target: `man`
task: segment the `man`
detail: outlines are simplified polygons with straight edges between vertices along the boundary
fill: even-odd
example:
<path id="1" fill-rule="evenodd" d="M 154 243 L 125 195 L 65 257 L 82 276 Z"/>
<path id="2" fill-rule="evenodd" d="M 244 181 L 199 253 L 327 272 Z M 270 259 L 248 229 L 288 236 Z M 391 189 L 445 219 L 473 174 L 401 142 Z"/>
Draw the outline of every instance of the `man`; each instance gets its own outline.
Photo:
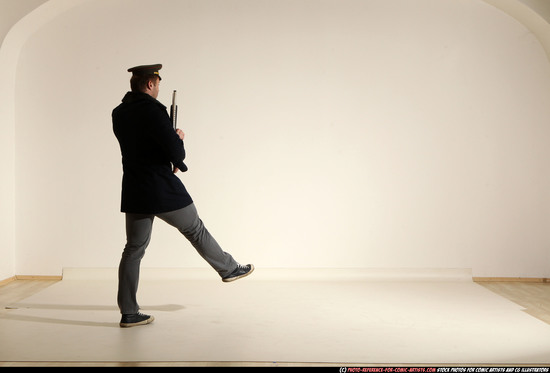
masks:
<path id="1" fill-rule="evenodd" d="M 119 267 L 119 280 L 117 300 L 122 315 L 120 326 L 125 327 L 148 324 L 154 320 L 153 316 L 140 313 L 136 297 L 139 279 L 140 262 L 150 241 L 153 221 L 156 217 L 175 227 L 186 237 L 199 253 L 218 273 L 224 282 L 229 282 L 249 275 L 254 269 L 253 265 L 240 266 L 230 254 L 224 252 L 207 230 L 198 215 L 192 200 L 181 180 L 175 175 L 180 169 L 183 173 L 188 169 L 183 162 L 185 157 L 184 142 L 184 134 L 180 129 L 174 130 L 165 106 L 157 100 L 161 78 L 159 74 L 162 64 L 137 66 L 127 70 L 133 74 L 130 81 L 131 89 L 124 97 L 121 104 L 112 111 L 113 131 L 119 142 L 122 155 L 123 172 L 121 210 L 126 215 L 126 231 L 127 239 Z"/>

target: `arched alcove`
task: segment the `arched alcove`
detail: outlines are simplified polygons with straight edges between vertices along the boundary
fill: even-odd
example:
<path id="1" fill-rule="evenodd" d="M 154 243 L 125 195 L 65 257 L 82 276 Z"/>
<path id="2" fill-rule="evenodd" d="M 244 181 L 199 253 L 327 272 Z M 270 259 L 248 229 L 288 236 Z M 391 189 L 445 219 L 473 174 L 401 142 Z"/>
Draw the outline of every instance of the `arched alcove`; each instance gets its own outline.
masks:
<path id="1" fill-rule="evenodd" d="M 144 63 L 164 63 L 161 101 L 167 103 L 172 88 L 181 92 L 181 121 L 187 133 L 190 173 L 180 176 L 193 195 L 205 222 L 229 251 L 267 267 L 352 267 L 473 268 L 475 276 L 549 276 L 542 262 L 548 257 L 546 226 L 548 221 L 547 130 L 549 69 L 543 43 L 524 26 L 481 0 L 458 2 L 359 1 L 158 1 L 153 14 L 134 1 L 50 1 L 21 23 L 0 50 L 0 65 L 15 73 L 2 89 L 6 130 L 16 141 L 6 145 L 5 171 L 16 176 L 6 195 L 14 196 L 15 234 L 18 274 L 58 274 L 63 267 L 115 266 L 123 243 L 122 216 L 117 212 L 120 180 L 118 146 L 110 131 L 110 112 L 128 88 L 126 67 Z M 159 267 L 204 265 L 177 234 L 159 224 L 145 265 Z"/>

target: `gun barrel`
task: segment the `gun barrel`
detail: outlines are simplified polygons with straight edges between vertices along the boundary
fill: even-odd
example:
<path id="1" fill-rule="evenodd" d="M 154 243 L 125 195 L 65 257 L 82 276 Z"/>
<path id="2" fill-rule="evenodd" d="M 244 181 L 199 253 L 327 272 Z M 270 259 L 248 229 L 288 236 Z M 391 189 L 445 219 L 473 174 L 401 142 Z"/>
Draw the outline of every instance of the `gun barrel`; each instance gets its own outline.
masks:
<path id="1" fill-rule="evenodd" d="M 176 129 L 177 127 L 177 108 L 176 97 L 177 93 L 175 89 L 173 92 L 172 100 L 171 113 L 171 117 L 173 128 Z"/>

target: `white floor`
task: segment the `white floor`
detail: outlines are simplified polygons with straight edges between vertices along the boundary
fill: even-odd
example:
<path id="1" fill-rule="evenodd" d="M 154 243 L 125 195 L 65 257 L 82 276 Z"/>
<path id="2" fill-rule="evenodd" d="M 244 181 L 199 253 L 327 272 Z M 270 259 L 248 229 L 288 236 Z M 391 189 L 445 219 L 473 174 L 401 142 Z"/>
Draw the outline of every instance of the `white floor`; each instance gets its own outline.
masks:
<path id="1" fill-rule="evenodd" d="M 460 364 L 476 365 L 485 364 L 550 364 L 550 326 L 522 311 L 521 307 L 485 289 L 459 273 L 436 272 L 427 275 L 409 274 L 399 277 L 394 274 L 354 271 L 273 271 L 257 269 L 250 277 L 231 283 L 222 283 L 208 270 L 174 272 L 169 270 L 143 270 L 139 293 L 142 311 L 153 314 L 157 320 L 150 325 L 124 329 L 118 326 L 119 316 L 116 304 L 116 274 L 114 270 L 91 271 L 67 270 L 63 280 L 17 304 L 0 305 L 0 361 L 117 362 L 192 362 L 321 363 L 380 365 L 419 364 L 423 365 Z"/>

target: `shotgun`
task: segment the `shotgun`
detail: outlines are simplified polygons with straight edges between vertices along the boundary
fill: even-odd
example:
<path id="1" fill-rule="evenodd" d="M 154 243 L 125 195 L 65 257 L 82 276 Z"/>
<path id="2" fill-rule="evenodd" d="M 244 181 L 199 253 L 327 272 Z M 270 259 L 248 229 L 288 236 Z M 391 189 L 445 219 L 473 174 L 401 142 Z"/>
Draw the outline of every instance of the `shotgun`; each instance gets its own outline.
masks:
<path id="1" fill-rule="evenodd" d="M 177 126 L 177 110 L 176 95 L 177 93 L 175 89 L 173 92 L 172 99 L 172 103 L 170 112 L 170 116 L 174 130 L 176 130 Z"/>
<path id="2" fill-rule="evenodd" d="M 170 118 L 172 122 L 172 125 L 175 131 L 177 128 L 177 110 L 176 95 L 177 93 L 175 89 L 173 92 L 172 99 L 172 103 L 170 111 Z M 179 170 L 185 173 L 188 169 L 187 166 L 183 163 L 184 168 Z"/>

